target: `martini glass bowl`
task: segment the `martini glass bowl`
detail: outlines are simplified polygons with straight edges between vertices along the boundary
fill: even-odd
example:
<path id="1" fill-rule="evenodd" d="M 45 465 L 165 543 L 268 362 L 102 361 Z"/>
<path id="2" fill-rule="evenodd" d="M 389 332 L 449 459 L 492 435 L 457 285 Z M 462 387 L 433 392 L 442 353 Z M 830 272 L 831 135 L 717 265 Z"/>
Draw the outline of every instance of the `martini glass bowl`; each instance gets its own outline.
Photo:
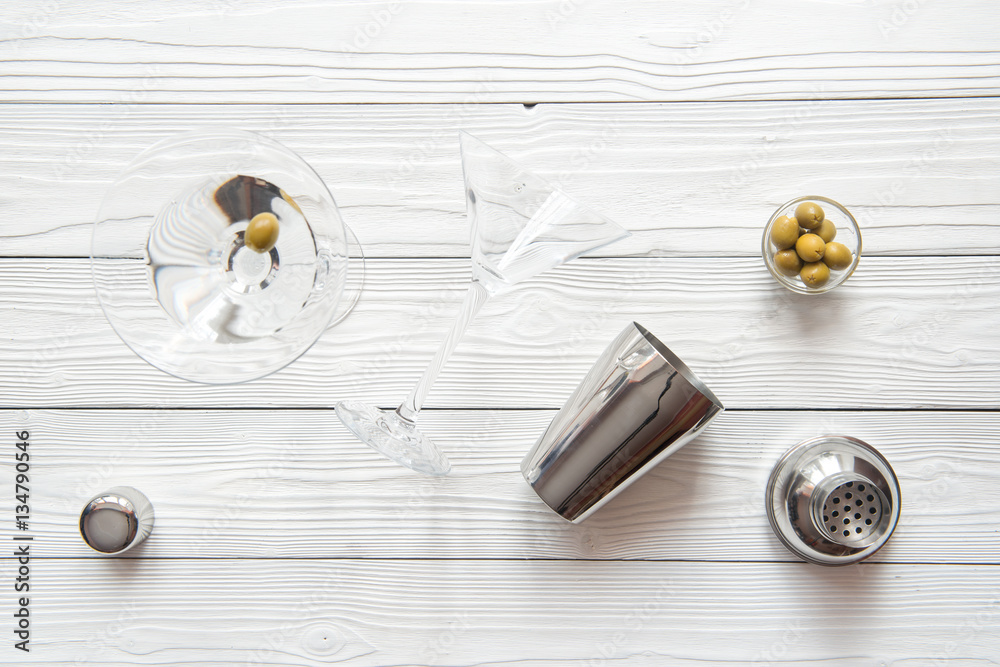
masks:
<path id="1" fill-rule="evenodd" d="M 253 380 L 280 369 L 305 352 L 316 341 L 338 313 L 348 270 L 348 232 L 326 185 L 304 160 L 277 142 L 251 132 L 212 129 L 172 136 L 142 152 L 114 181 L 103 200 L 93 231 L 91 262 L 93 280 L 102 309 L 117 334 L 139 356 L 157 368 L 180 378 L 203 383 L 224 384 Z M 252 221 L 262 215 L 276 222 L 277 238 L 273 245 L 254 244 L 247 231 Z"/>
<path id="2" fill-rule="evenodd" d="M 490 297 L 507 291 L 529 278 L 629 235 L 627 231 L 608 218 L 593 211 L 508 157 L 467 133 L 462 131 L 460 138 L 468 219 L 472 228 L 472 278 L 458 317 L 418 382 L 396 410 L 385 410 L 359 401 L 341 401 L 336 407 L 338 418 L 360 439 L 389 458 L 416 471 L 434 475 L 447 474 L 451 465 L 443 451 L 416 427 L 416 418 L 432 384 L 474 317 Z"/>

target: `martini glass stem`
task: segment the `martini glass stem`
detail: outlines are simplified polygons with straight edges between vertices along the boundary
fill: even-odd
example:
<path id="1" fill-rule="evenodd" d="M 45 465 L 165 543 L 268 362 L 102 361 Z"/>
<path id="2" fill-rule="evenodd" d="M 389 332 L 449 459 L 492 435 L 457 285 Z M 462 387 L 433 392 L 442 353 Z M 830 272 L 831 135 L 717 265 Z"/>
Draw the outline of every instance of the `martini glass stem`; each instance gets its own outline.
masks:
<path id="1" fill-rule="evenodd" d="M 432 385 L 473 319 L 489 298 L 490 294 L 480 281 L 474 279 L 471 283 L 464 299 L 461 310 L 451 329 L 413 389 L 396 411 L 400 418 L 410 423 L 414 422 Z"/>

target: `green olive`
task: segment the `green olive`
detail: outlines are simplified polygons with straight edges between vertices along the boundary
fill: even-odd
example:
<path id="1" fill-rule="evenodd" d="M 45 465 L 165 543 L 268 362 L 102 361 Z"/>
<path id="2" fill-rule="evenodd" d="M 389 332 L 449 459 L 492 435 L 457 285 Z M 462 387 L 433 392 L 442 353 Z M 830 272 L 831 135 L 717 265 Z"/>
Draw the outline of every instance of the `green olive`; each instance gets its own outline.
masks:
<path id="1" fill-rule="evenodd" d="M 809 230 L 813 230 L 820 226 L 825 216 L 823 209 L 817 204 L 810 202 L 803 202 L 797 206 L 795 213 L 795 217 L 801 227 Z"/>
<path id="2" fill-rule="evenodd" d="M 779 250 L 783 250 L 794 246 L 799 236 L 799 227 L 797 221 L 793 218 L 786 216 L 781 216 L 775 220 L 771 227 L 770 238 L 773 245 Z"/>
<path id="3" fill-rule="evenodd" d="M 832 221 L 828 219 L 824 219 L 816 230 L 813 232 L 822 238 L 824 242 L 829 243 L 836 237 L 837 231 L 836 227 Z"/>
<path id="4" fill-rule="evenodd" d="M 849 248 L 843 244 L 837 242 L 833 242 L 826 245 L 823 261 L 830 269 L 838 270 L 843 269 L 849 266 L 853 260 L 852 254 Z"/>
<path id="5" fill-rule="evenodd" d="M 277 217 L 272 212 L 261 212 L 254 216 L 246 229 L 244 239 L 245 245 L 256 253 L 268 253 L 276 244 L 279 233 L 279 225 Z"/>
<path id="6" fill-rule="evenodd" d="M 823 258 L 825 248 L 825 244 L 822 238 L 815 234 L 810 233 L 799 237 L 795 245 L 796 252 L 804 262 L 817 262 Z"/>
<path id="7" fill-rule="evenodd" d="M 773 258 L 774 264 L 781 272 L 791 276 L 799 273 L 803 265 L 803 262 L 794 249 L 790 248 L 776 252 Z"/>
<path id="8" fill-rule="evenodd" d="M 819 287 L 825 284 L 828 280 L 830 276 L 830 271 L 826 264 L 822 262 L 812 262 L 804 265 L 799 274 L 802 281 L 809 287 Z"/>

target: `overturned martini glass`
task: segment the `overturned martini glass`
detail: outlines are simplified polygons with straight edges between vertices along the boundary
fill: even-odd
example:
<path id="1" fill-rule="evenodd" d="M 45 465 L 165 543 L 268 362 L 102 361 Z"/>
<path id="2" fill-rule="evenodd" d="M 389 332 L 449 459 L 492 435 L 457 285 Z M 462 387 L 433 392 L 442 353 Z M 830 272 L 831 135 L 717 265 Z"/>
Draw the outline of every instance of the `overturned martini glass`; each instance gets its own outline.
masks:
<path id="1" fill-rule="evenodd" d="M 445 475 L 451 468 L 446 455 L 418 429 L 415 422 L 421 407 L 434 381 L 473 319 L 489 298 L 507 291 L 527 279 L 629 235 L 622 227 L 571 198 L 554 186 L 469 134 L 462 131 L 460 138 L 468 218 L 472 228 L 472 278 L 458 317 L 430 363 L 408 396 L 393 412 L 355 401 L 342 401 L 335 407 L 338 417 L 358 438 L 389 458 L 416 471 L 434 475 Z"/>

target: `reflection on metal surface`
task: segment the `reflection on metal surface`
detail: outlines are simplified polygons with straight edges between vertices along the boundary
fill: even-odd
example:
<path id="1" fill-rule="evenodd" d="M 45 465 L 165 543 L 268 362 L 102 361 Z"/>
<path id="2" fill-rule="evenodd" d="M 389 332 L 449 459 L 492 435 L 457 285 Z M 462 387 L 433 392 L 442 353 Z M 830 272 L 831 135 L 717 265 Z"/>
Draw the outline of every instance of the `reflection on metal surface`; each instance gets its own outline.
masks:
<path id="1" fill-rule="evenodd" d="M 900 493 L 898 481 L 889 463 L 873 448 L 863 441 L 847 436 L 829 435 L 806 440 L 785 453 L 772 470 L 766 490 L 766 507 L 769 520 L 777 536 L 788 549 L 805 560 L 822 565 L 844 565 L 860 561 L 874 554 L 889 538 L 898 522 L 900 507 Z"/>
<path id="2" fill-rule="evenodd" d="M 108 555 L 121 553 L 137 545 L 146 539 L 153 529 L 154 513 L 152 505 L 146 496 L 132 487 L 116 487 L 97 495 L 88 501 L 81 513 L 79 524 L 80 532 L 84 540 L 91 548 Z"/>
<path id="3" fill-rule="evenodd" d="M 712 392 L 664 345 L 640 325 L 632 322 L 608 347 L 523 461 L 521 467 L 524 477 L 543 501 L 563 517 L 574 522 L 582 521 L 646 472 L 699 434 L 723 408 Z"/>

